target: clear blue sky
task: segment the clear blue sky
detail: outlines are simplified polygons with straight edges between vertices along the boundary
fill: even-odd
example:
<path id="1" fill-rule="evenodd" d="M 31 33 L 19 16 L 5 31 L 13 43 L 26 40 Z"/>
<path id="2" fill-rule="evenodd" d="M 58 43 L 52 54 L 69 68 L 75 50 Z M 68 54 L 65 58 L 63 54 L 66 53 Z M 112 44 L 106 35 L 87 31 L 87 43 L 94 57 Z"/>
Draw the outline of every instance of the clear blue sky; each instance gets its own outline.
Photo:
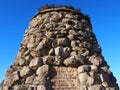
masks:
<path id="1" fill-rule="evenodd" d="M 5 70 L 12 64 L 17 53 L 25 31 L 25 29 L 27 29 L 29 22 L 32 16 L 37 12 L 38 8 L 48 3 L 49 4 L 57 4 L 55 5 L 64 4 L 70 4 L 77 8 L 81 8 L 83 12 L 87 14 L 91 17 L 91 21 L 93 26 L 93 32 L 95 33 L 99 43 L 101 45 L 102 49 L 102 53 L 105 58 L 105 59 L 110 67 L 110 69 L 113 73 L 115 77 L 116 77 L 119 84 L 120 85 L 120 60 L 120 0 L 0 0 L 0 83 L 4 78 L 5 74 Z"/>

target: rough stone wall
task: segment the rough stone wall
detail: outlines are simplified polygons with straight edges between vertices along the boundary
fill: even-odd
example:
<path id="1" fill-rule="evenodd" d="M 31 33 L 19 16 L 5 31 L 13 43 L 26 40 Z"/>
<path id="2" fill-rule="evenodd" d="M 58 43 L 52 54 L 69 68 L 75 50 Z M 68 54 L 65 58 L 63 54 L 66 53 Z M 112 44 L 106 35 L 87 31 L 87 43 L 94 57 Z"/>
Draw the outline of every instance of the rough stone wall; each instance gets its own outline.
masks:
<path id="1" fill-rule="evenodd" d="M 101 54 L 101 49 L 97 42 L 96 38 L 93 32 L 92 31 L 92 27 L 88 16 L 85 15 L 80 12 L 77 12 L 71 9 L 66 8 L 62 7 L 64 8 L 56 8 L 39 11 L 31 20 L 28 28 L 25 33 L 23 40 L 21 44 L 17 55 L 15 59 L 13 64 L 7 69 L 6 74 L 5 80 L 3 82 L 0 87 L 0 90 L 119 90 L 117 83 L 116 85 L 116 80 L 112 73 L 109 69 L 109 67 Z"/>

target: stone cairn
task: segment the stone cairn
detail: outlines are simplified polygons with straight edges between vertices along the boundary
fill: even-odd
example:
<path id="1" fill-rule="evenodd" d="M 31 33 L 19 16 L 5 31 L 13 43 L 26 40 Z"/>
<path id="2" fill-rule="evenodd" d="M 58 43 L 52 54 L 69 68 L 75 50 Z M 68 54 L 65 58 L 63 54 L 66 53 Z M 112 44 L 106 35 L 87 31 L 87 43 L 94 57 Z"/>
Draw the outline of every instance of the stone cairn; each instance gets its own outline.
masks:
<path id="1" fill-rule="evenodd" d="M 92 33 L 92 28 L 89 17 L 86 15 L 82 14 L 80 10 L 78 9 L 74 9 L 66 6 L 62 6 L 47 8 L 44 6 L 31 20 L 28 28 L 25 33 L 23 40 L 18 51 L 18 53 L 15 59 L 13 64 L 6 70 L 6 75 L 5 80 L 1 83 L 0 88 L 0 90 L 119 90 L 116 80 L 112 73 L 109 69 L 109 67 L 101 54 L 101 47 L 99 46 L 95 36 L 93 32 Z"/>

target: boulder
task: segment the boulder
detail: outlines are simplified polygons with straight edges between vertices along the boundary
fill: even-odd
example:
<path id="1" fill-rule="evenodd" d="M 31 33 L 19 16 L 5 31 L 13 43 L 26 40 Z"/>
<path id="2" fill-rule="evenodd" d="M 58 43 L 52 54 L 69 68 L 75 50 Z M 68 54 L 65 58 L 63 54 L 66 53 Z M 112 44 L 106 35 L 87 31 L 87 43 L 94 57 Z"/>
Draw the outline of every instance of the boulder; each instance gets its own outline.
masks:
<path id="1" fill-rule="evenodd" d="M 76 42 L 75 41 L 71 41 L 71 47 L 73 48 L 77 46 Z"/>
<path id="2" fill-rule="evenodd" d="M 46 77 L 48 75 L 49 71 L 49 66 L 48 65 L 44 65 L 40 67 L 39 67 L 36 72 L 36 74 L 40 77 Z"/>
<path id="3" fill-rule="evenodd" d="M 103 58 L 100 56 L 92 55 L 89 59 L 91 63 L 97 66 L 104 64 L 103 63 Z"/>
<path id="4" fill-rule="evenodd" d="M 55 57 L 53 56 L 47 55 L 49 56 L 44 56 L 43 59 L 43 63 L 46 64 L 54 64 L 55 60 Z"/>
<path id="5" fill-rule="evenodd" d="M 57 45 L 60 46 L 68 46 L 69 44 L 68 40 L 66 39 L 68 38 L 58 38 L 57 41 Z"/>
<path id="6" fill-rule="evenodd" d="M 88 75 L 85 71 L 84 73 L 80 73 L 78 77 L 79 79 L 80 84 L 85 85 L 87 84 L 88 79 Z"/>
<path id="7" fill-rule="evenodd" d="M 47 90 L 45 85 L 39 85 L 38 87 L 37 85 L 37 90 Z"/>
<path id="8" fill-rule="evenodd" d="M 35 77 L 34 75 L 27 77 L 25 83 L 28 84 L 33 84 L 33 81 Z"/>
<path id="9" fill-rule="evenodd" d="M 61 56 L 63 53 L 63 47 L 56 47 L 55 50 L 55 55 L 57 56 Z"/>
<path id="10" fill-rule="evenodd" d="M 88 90 L 107 90 L 101 85 L 93 85 L 89 87 Z"/>
<path id="11" fill-rule="evenodd" d="M 63 63 L 66 65 L 64 66 L 77 66 L 77 62 L 74 57 L 70 57 L 70 58 L 65 59 Z"/>
<path id="12" fill-rule="evenodd" d="M 83 66 L 79 66 L 78 69 L 78 73 L 81 74 L 79 73 L 89 72 L 90 68 L 88 65 L 81 65 Z"/>
<path id="13" fill-rule="evenodd" d="M 42 76 L 44 77 L 37 76 L 35 78 L 34 76 L 33 84 L 36 85 L 45 85 L 47 82 L 46 77 Z"/>
<path id="14" fill-rule="evenodd" d="M 23 77 L 27 77 L 31 75 L 32 73 L 32 71 L 29 67 L 25 66 L 24 66 L 20 72 L 20 76 Z"/>
<path id="15" fill-rule="evenodd" d="M 30 63 L 29 66 L 30 67 L 38 67 L 42 65 L 43 64 L 42 59 L 43 58 L 37 57 L 35 58 L 33 58 Z"/>

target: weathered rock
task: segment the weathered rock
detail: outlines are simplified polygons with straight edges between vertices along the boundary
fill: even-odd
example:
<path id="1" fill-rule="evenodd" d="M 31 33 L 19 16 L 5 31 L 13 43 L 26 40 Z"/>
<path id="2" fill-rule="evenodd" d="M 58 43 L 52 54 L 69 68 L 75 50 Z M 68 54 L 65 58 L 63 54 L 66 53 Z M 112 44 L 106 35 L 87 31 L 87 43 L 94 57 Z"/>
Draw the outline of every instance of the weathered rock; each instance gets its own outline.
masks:
<path id="1" fill-rule="evenodd" d="M 61 38 L 57 39 L 57 42 L 58 46 L 68 46 L 69 44 L 68 40 L 65 38 Z"/>
<path id="2" fill-rule="evenodd" d="M 33 79 L 34 81 L 35 76 L 30 76 L 27 78 L 26 79 L 25 83 L 28 84 L 33 84 Z"/>
<path id="3" fill-rule="evenodd" d="M 70 57 L 70 58 L 65 59 L 63 63 L 66 65 L 64 66 L 77 66 L 77 62 L 75 58 L 74 57 Z"/>
<path id="4" fill-rule="evenodd" d="M 80 73 L 89 72 L 90 68 L 88 65 L 82 65 L 84 66 L 79 66 L 78 69 L 78 73 Z"/>
<path id="5" fill-rule="evenodd" d="M 84 73 L 80 73 L 79 76 L 79 78 L 80 84 L 85 85 L 87 84 L 88 79 L 88 75 L 85 71 Z"/>
<path id="6" fill-rule="evenodd" d="M 36 74 L 40 77 L 46 77 L 48 75 L 49 71 L 49 66 L 48 65 L 44 65 L 40 67 L 39 67 L 36 72 Z"/>
<path id="7" fill-rule="evenodd" d="M 71 47 L 73 47 L 73 48 L 77 46 L 75 41 L 71 41 Z"/>
<path id="8" fill-rule="evenodd" d="M 24 66 L 26 62 L 25 60 L 21 58 L 19 61 L 19 65 L 22 66 Z"/>
<path id="9" fill-rule="evenodd" d="M 90 77 L 88 76 L 87 84 L 90 86 L 92 86 L 94 83 L 95 82 L 93 77 Z"/>
<path id="10" fill-rule="evenodd" d="M 99 72 L 98 71 L 98 67 L 94 65 L 91 65 L 90 67 L 92 72 L 93 71 L 95 73 Z"/>
<path id="11" fill-rule="evenodd" d="M 91 63 L 97 66 L 101 65 L 103 62 L 103 58 L 100 56 L 96 56 L 94 55 L 89 58 L 89 59 Z"/>
<path id="12" fill-rule="evenodd" d="M 54 49 L 52 48 L 51 50 L 50 48 L 49 55 L 53 55 L 54 53 Z"/>
<path id="13" fill-rule="evenodd" d="M 94 85 L 92 86 L 91 86 L 87 89 L 90 90 L 105 90 L 103 86 L 101 85 Z"/>
<path id="14" fill-rule="evenodd" d="M 59 47 L 55 48 L 55 55 L 57 56 L 61 56 L 63 53 L 63 48 L 62 47 Z"/>
<path id="15" fill-rule="evenodd" d="M 89 55 L 89 50 L 85 48 L 81 48 L 79 52 L 78 53 L 86 57 L 87 56 Z"/>
<path id="16" fill-rule="evenodd" d="M 48 56 L 50 55 L 43 57 L 43 63 L 46 64 L 54 64 L 55 58 L 54 56 Z"/>
<path id="17" fill-rule="evenodd" d="M 66 48 L 63 48 L 62 58 L 66 58 L 70 55 L 71 49 L 68 47 L 64 47 Z"/>
<path id="18" fill-rule="evenodd" d="M 46 90 L 46 86 L 44 85 L 40 85 L 36 88 L 39 90 Z"/>
<path id="19" fill-rule="evenodd" d="M 42 58 L 37 57 L 33 59 L 32 59 L 29 65 L 29 67 L 38 67 L 42 65 L 42 63 L 43 65 Z"/>
<path id="20" fill-rule="evenodd" d="M 6 74 L 5 72 L 6 76 L 7 76 L 13 73 L 14 71 L 14 69 L 10 67 L 6 70 Z"/>
<path id="21" fill-rule="evenodd" d="M 27 85 L 16 85 L 14 88 L 14 90 L 28 90 L 29 88 L 29 86 Z"/>
<path id="22" fill-rule="evenodd" d="M 20 76 L 23 77 L 27 77 L 31 75 L 32 73 L 32 71 L 29 67 L 25 66 L 24 66 L 20 72 Z"/>
<path id="23" fill-rule="evenodd" d="M 16 81 L 20 80 L 19 72 L 17 71 L 13 72 L 10 76 L 7 76 L 4 82 L 4 85 L 8 86 L 8 87 L 15 83 Z"/>
<path id="24" fill-rule="evenodd" d="M 102 84 L 105 88 L 110 86 L 108 84 L 107 82 L 106 82 L 102 82 Z"/>
<path id="25" fill-rule="evenodd" d="M 67 36 L 70 41 L 74 40 L 75 38 L 75 36 L 73 35 L 69 35 Z"/>
<path id="26" fill-rule="evenodd" d="M 42 77 L 38 76 L 34 78 L 33 84 L 36 85 L 45 85 L 47 82 L 46 78 L 43 76 Z"/>

